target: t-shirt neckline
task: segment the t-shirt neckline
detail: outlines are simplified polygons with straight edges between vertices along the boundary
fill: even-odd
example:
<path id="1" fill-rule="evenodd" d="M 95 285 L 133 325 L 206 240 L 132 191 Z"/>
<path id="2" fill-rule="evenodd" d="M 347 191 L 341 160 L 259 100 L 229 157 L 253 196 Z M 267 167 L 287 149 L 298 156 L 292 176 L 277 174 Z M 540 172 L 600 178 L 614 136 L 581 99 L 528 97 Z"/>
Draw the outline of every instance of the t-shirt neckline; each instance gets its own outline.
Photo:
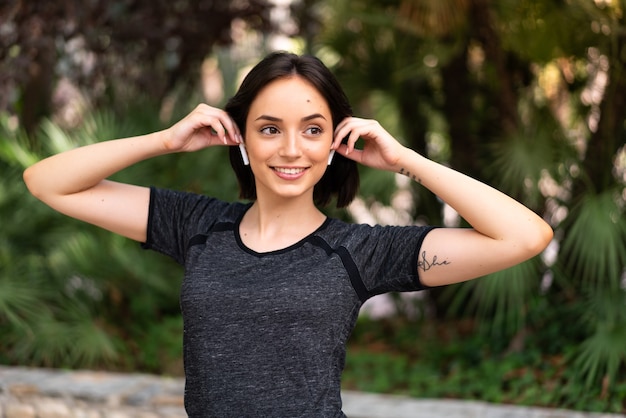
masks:
<path id="1" fill-rule="evenodd" d="M 327 225 L 331 222 L 331 218 L 327 216 L 320 226 L 300 240 L 286 247 L 265 252 L 258 252 L 250 248 L 244 244 L 240 234 L 240 225 L 244 216 L 251 207 L 253 203 L 249 203 L 236 220 L 233 231 L 235 238 L 237 244 L 242 251 L 257 257 L 262 257 L 280 254 L 288 252 L 300 247 L 320 231 L 327 227 Z"/>

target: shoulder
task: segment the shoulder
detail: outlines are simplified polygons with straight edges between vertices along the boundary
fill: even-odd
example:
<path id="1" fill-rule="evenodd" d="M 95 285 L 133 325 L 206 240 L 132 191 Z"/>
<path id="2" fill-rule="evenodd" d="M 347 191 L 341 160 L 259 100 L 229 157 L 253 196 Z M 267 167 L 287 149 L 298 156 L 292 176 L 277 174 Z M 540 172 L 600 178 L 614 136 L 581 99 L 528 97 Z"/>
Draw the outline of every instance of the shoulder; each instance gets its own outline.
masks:
<path id="1" fill-rule="evenodd" d="M 181 216 L 190 219 L 197 219 L 201 217 L 209 216 L 219 222 L 235 222 L 245 211 L 249 205 L 241 202 L 228 202 L 209 196 L 193 192 L 161 188 L 151 187 L 151 208 L 160 211 L 167 216 Z"/>
<path id="2" fill-rule="evenodd" d="M 362 300 L 362 294 L 371 295 L 394 291 L 409 291 L 420 290 L 424 288 L 419 279 L 417 268 L 418 264 L 417 257 L 425 236 L 434 228 L 427 226 L 389 226 L 358 224 L 351 224 L 336 220 L 332 220 L 320 232 L 319 241 L 324 240 L 327 252 L 331 250 L 338 255 L 351 275 L 351 279 L 356 277 L 355 289 L 366 288 L 365 292 L 357 290 Z"/>
<path id="3" fill-rule="evenodd" d="M 392 225 L 388 226 L 350 223 L 337 219 L 331 218 L 326 224 L 318 233 L 320 237 L 326 240 L 331 246 L 335 247 L 344 246 L 350 248 L 361 246 L 367 244 L 374 245 L 379 241 L 402 241 L 413 240 L 422 238 L 433 228 L 428 226 L 420 226 L 416 225 L 408 226 L 398 226 Z"/>

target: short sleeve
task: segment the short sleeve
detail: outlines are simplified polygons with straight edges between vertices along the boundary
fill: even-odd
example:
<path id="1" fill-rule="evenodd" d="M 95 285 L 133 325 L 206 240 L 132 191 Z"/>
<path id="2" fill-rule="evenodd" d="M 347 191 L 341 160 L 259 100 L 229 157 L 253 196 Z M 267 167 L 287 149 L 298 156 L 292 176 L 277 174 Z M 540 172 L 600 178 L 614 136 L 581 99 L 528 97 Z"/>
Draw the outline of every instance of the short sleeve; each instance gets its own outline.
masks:
<path id="1" fill-rule="evenodd" d="M 401 292 L 422 290 L 428 287 L 421 283 L 417 267 L 418 263 L 418 255 L 425 237 L 435 227 L 425 226 L 378 226 L 358 225 L 354 230 L 349 241 L 349 250 L 356 265 L 359 270 L 363 283 L 371 296 L 389 292 Z"/>
<path id="2" fill-rule="evenodd" d="M 151 249 L 171 257 L 180 264 L 184 263 L 188 242 L 193 236 L 204 233 L 209 230 L 216 221 L 219 215 L 228 204 L 217 199 L 201 195 L 185 192 L 155 188 L 151 187 L 147 232 L 147 241 L 141 245 L 145 249 Z"/>

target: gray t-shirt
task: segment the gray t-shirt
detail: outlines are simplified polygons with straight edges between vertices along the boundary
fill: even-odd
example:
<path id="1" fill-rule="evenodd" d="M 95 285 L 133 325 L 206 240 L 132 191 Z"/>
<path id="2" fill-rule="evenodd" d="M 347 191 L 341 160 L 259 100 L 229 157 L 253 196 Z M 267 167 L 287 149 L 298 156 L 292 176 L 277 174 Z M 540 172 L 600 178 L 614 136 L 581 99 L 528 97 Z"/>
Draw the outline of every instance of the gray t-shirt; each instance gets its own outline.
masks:
<path id="1" fill-rule="evenodd" d="M 341 410 L 340 379 L 344 365 L 346 342 L 352 330 L 363 302 L 374 295 L 392 291 L 412 291 L 424 289 L 418 278 L 417 255 L 429 227 L 387 227 L 350 224 L 330 218 L 316 231 L 299 242 L 281 250 L 258 253 L 246 247 L 239 236 L 239 223 L 250 204 L 230 203 L 200 195 L 152 188 L 147 241 L 143 246 L 170 256 L 186 268 L 180 298 L 184 326 L 183 346 L 186 381 L 185 407 L 189 417 L 273 417 L 345 417 Z"/>

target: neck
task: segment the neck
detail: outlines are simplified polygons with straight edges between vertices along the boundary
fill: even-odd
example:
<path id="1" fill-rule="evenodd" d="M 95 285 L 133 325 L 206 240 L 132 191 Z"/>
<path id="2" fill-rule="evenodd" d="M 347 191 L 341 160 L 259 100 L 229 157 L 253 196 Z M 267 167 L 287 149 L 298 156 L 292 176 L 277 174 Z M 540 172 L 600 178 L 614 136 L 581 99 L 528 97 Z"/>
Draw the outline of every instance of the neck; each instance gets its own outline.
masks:
<path id="1" fill-rule="evenodd" d="M 310 229 L 312 224 L 317 228 L 325 218 L 325 215 L 313 204 L 312 199 L 298 198 L 285 199 L 278 202 L 272 199 L 265 199 L 261 198 L 256 200 L 249 211 L 250 216 L 249 221 L 253 221 L 249 225 L 255 227 L 260 233 L 281 230 L 286 228 L 292 230 L 301 228 L 306 229 Z"/>
<path id="2" fill-rule="evenodd" d="M 252 206 L 246 213 L 240 224 L 240 235 L 243 242 L 247 247 L 258 252 L 266 252 L 285 248 L 299 241 L 312 233 L 321 226 L 326 217 L 313 203 L 312 193 L 290 198 L 281 198 L 274 195 L 270 196 L 262 193 L 257 193 L 257 199 Z"/>

